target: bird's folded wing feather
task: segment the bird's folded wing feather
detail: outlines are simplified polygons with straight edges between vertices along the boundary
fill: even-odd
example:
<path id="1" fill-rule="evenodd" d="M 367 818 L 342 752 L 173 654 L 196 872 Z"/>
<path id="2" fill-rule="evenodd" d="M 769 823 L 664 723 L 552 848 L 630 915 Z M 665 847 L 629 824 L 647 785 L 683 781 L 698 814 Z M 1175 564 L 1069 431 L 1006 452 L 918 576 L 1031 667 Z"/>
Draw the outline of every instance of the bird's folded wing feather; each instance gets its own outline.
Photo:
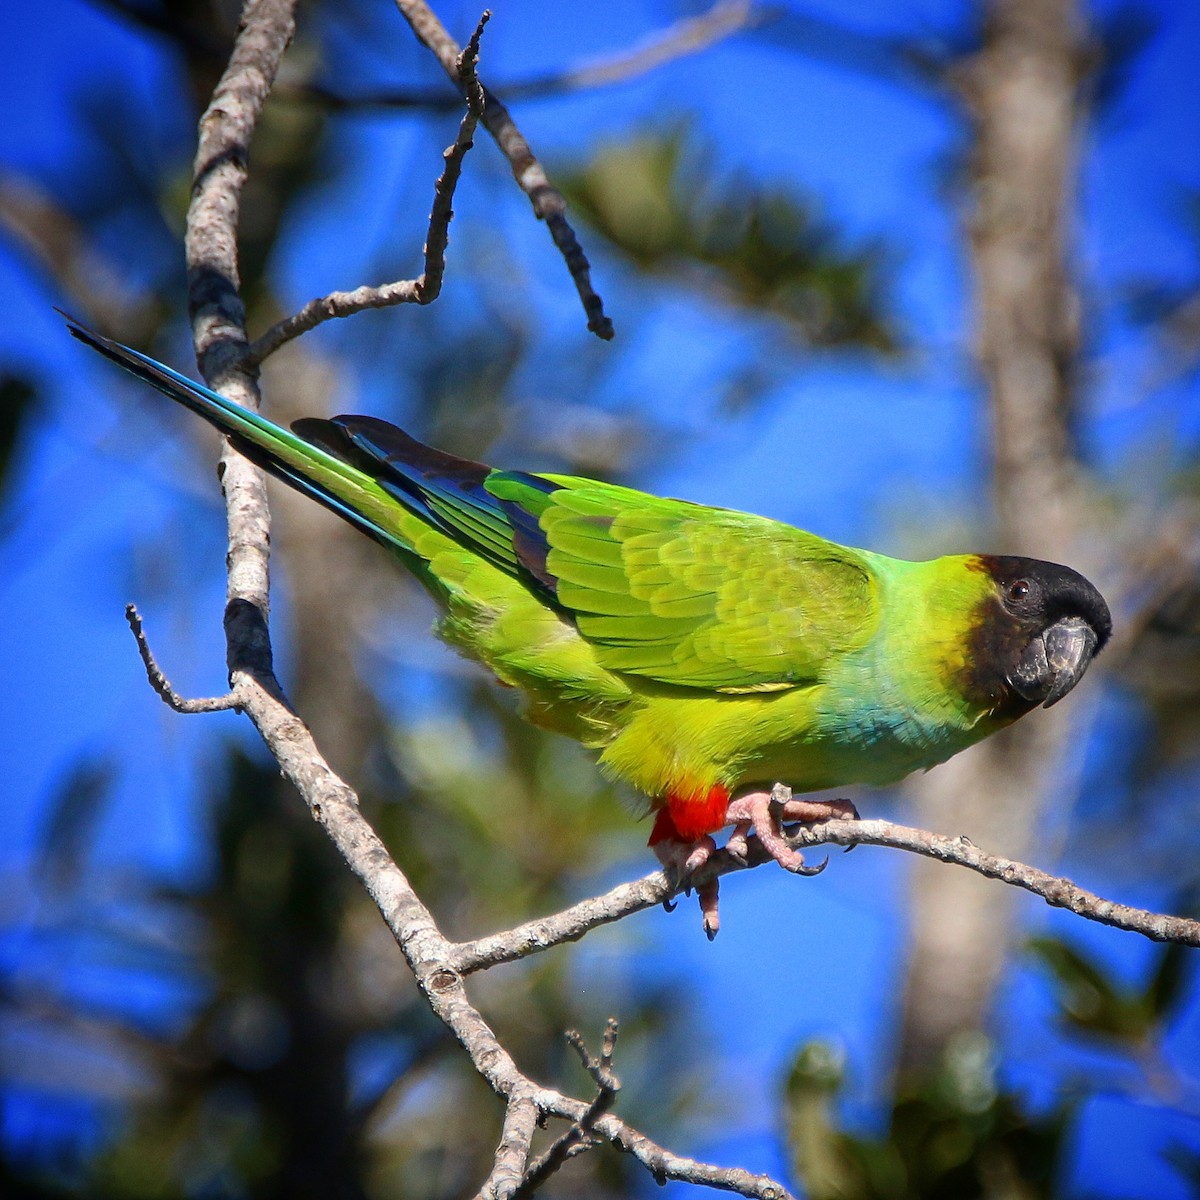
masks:
<path id="1" fill-rule="evenodd" d="M 540 545 L 519 547 L 534 572 L 549 579 L 557 602 L 569 612 L 605 667 L 677 685 L 731 691 L 777 690 L 813 681 L 830 658 L 865 644 L 876 628 L 878 604 L 871 570 L 858 554 L 797 529 L 765 518 L 649 496 L 632 490 L 565 477 L 538 477 L 561 485 L 549 494 L 524 492 L 521 479 L 511 474 L 489 480 L 488 488 L 511 505 L 537 514 Z"/>
<path id="2" fill-rule="evenodd" d="M 497 470 L 426 447 L 392 426 L 371 418 L 344 416 L 328 421 L 304 420 L 295 426 L 305 437 L 368 472 L 400 504 L 506 572 L 520 578 L 544 600 L 571 616 L 603 667 L 674 685 L 732 692 L 783 689 L 813 682 L 830 659 L 864 644 L 877 628 L 879 603 L 872 571 L 861 554 L 790 526 L 761 517 L 648 495 L 639 491 L 575 477 Z"/>

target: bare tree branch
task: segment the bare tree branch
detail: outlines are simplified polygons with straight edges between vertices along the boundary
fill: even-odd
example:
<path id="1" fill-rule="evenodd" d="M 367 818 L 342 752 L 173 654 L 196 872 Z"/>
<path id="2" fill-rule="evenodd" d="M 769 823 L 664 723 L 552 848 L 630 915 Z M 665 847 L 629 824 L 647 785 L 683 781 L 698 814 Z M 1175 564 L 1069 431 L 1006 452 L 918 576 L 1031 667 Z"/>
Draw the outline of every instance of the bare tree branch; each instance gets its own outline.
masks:
<path id="1" fill-rule="evenodd" d="M 572 277 L 588 318 L 588 329 L 607 341 L 614 336 L 612 322 L 604 312 L 602 300 L 592 286 L 589 263 L 566 217 L 566 200 L 552 184 L 504 105 L 485 87 L 486 103 L 483 116 L 483 123 L 509 161 L 515 178 L 530 200 L 537 217 L 545 221 Z M 397 6 L 417 36 L 435 55 L 452 81 L 461 89 L 463 84 L 459 71 L 460 49 L 424 0 L 396 0 Z"/>
<path id="2" fill-rule="evenodd" d="M 726 1168 L 678 1155 L 664 1148 L 610 1114 L 601 1118 L 596 1125 L 597 1131 L 619 1149 L 634 1156 L 661 1186 L 669 1181 L 679 1181 L 735 1193 L 758 1200 L 795 1200 L 791 1192 L 769 1176 L 752 1173 L 742 1168 Z M 584 1106 L 571 1102 L 571 1113 L 555 1111 L 555 1115 L 582 1119 Z"/>
<path id="3" fill-rule="evenodd" d="M 897 848 L 945 863 L 960 865 L 985 876 L 1027 891 L 1044 899 L 1049 905 L 1067 909 L 1090 920 L 1140 934 L 1154 941 L 1173 942 L 1188 946 L 1200 946 L 1200 920 L 1157 913 L 1112 901 L 1081 887 L 1070 880 L 980 849 L 965 836 L 949 837 L 880 820 L 836 821 L 797 829 L 795 842 L 802 847 L 829 843 L 848 847 L 861 844 Z"/>
<path id="4" fill-rule="evenodd" d="M 1153 939 L 1200 947 L 1200 920 L 1152 912 L 1108 900 L 1063 878 L 1022 863 L 983 851 L 964 836 L 950 837 L 881 820 L 834 820 L 790 829 L 797 847 L 873 845 L 903 850 L 944 863 L 955 864 L 1042 897 L 1050 906 L 1067 908 L 1078 915 Z M 508 930 L 451 947 L 453 968 L 464 975 L 525 957 L 582 937 L 591 929 L 623 919 L 629 915 L 670 901 L 681 889 L 660 870 L 553 914 Z M 695 888 L 711 879 L 771 861 L 756 839 L 750 839 L 746 862 L 722 849 L 688 883 Z"/>
<path id="5" fill-rule="evenodd" d="M 779 10 L 746 0 L 720 0 L 704 13 L 682 19 L 633 46 L 616 53 L 600 57 L 571 68 L 506 82 L 497 88 L 509 99 L 534 99 L 617 85 L 643 76 L 675 60 L 698 54 L 739 32 L 778 20 Z M 391 89 L 381 92 L 350 95 L 311 85 L 304 90 L 337 110 L 381 108 L 386 109 L 451 109 L 458 103 L 452 94 L 421 89 Z"/>
<path id="6" fill-rule="evenodd" d="M 587 1152 L 601 1141 L 595 1131 L 596 1121 L 614 1105 L 621 1084 L 613 1069 L 612 1063 L 618 1031 L 618 1021 L 611 1017 L 606 1024 L 600 1057 L 590 1056 L 581 1034 L 573 1030 L 567 1032 L 566 1039 L 579 1056 L 582 1065 L 597 1085 L 597 1094 L 581 1118 L 572 1124 L 528 1170 L 513 1196 L 523 1198 L 530 1196 L 572 1157 Z"/>
<path id="7" fill-rule="evenodd" d="M 246 352 L 245 311 L 239 292 L 237 237 L 241 193 L 246 180 L 249 144 L 284 51 L 294 33 L 294 0 L 248 0 L 231 57 L 200 123 L 191 203 L 187 214 L 185 240 L 190 314 L 198 364 L 207 383 L 252 410 L 259 409 L 260 397 L 256 374 L 241 367 Z M 267 623 L 269 612 L 269 515 L 263 475 L 228 444 L 218 465 L 228 512 L 229 544 L 226 612 L 227 660 L 234 692 L 241 677 L 270 676 L 272 665 Z"/>
<path id="8" fill-rule="evenodd" d="M 182 697 L 175 691 L 158 665 L 148 643 L 140 614 L 134 604 L 127 604 L 125 610 L 126 619 L 135 638 L 150 684 L 154 690 L 173 711 L 183 714 L 203 713 L 229 710 L 237 707 L 237 697 L 231 692 L 219 697 L 190 699 Z"/>
<path id="9" fill-rule="evenodd" d="M 531 1144 L 540 1114 L 537 1106 L 524 1089 L 509 1096 L 500 1143 L 496 1151 L 493 1170 L 477 1194 L 476 1200 L 507 1200 L 517 1194 L 524 1177 Z"/>
<path id="10" fill-rule="evenodd" d="M 443 279 L 454 195 L 466 154 L 472 148 L 475 129 L 484 109 L 484 95 L 476 74 L 480 37 L 491 14 L 485 12 L 467 46 L 459 56 L 459 72 L 467 104 L 455 142 L 443 152 L 445 167 L 435 186 L 435 196 L 428 224 L 423 273 L 415 279 L 374 286 L 363 286 L 351 291 L 339 291 L 311 300 L 295 314 L 276 324 L 252 344 L 243 361 L 243 369 L 255 368 L 266 358 L 288 342 L 330 319 L 343 318 L 368 309 L 389 307 L 405 303 L 430 304 L 439 296 Z"/>
<path id="11" fill-rule="evenodd" d="M 552 915 L 535 919 L 507 931 L 454 945 L 451 959 L 454 969 L 466 975 L 503 963 L 517 960 L 567 942 L 578 940 L 593 928 L 612 923 L 635 913 L 669 902 L 678 889 L 663 871 L 655 871 L 635 881 L 618 885 L 606 893 L 580 902 Z M 735 858 L 720 850 L 705 870 L 712 876 L 727 874 L 740 868 Z"/>
<path id="12" fill-rule="evenodd" d="M 467 45 L 457 58 L 457 70 L 461 88 L 468 108 L 462 120 L 456 144 L 445 152 L 446 167 L 435 188 L 435 200 L 426 249 L 426 264 L 421 286 L 422 302 L 427 303 L 440 293 L 453 196 L 466 152 L 470 148 L 478 120 L 482 118 L 486 105 L 485 94 L 477 74 L 481 37 L 491 16 L 491 11 L 485 9 Z"/>

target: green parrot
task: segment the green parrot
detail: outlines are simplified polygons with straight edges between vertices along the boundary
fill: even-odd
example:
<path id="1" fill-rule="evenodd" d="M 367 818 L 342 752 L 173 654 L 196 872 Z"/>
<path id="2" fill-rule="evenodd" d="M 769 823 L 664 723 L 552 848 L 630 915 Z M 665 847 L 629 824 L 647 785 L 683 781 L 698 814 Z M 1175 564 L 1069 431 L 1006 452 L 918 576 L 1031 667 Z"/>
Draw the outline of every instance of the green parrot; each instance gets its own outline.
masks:
<path id="1" fill-rule="evenodd" d="M 712 834 L 730 824 L 739 850 L 752 826 L 764 846 L 785 869 L 804 871 L 803 860 L 784 838 L 782 823 L 853 813 L 848 803 L 779 799 L 778 782 L 800 793 L 850 784 L 884 784 L 938 764 L 1039 706 L 1053 706 L 1075 686 L 1111 634 L 1111 614 L 1095 586 L 1071 568 L 1024 557 L 963 554 L 914 563 L 840 545 L 777 521 L 572 476 L 497 469 L 426 446 L 382 419 L 351 415 L 296 421 L 289 431 L 129 348 L 72 323 L 71 334 L 219 428 L 254 463 L 329 508 L 388 549 L 425 585 L 443 611 L 437 630 L 446 642 L 521 693 L 528 719 L 597 750 L 603 770 L 644 792 L 657 814 L 649 842 L 665 865 L 692 872 L 715 850 Z M 701 897 L 710 934 L 716 931 L 716 892 L 713 886 Z"/>

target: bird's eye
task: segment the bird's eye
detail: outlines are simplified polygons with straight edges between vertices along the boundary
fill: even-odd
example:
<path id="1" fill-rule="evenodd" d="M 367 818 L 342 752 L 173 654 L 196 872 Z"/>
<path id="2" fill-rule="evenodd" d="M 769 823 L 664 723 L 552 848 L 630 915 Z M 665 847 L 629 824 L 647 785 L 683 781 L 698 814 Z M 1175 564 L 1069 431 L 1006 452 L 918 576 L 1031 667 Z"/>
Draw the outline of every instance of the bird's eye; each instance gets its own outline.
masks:
<path id="1" fill-rule="evenodd" d="M 1008 586 L 1007 593 L 1007 598 L 1013 602 L 1018 602 L 1024 600 L 1030 593 L 1031 587 L 1028 581 L 1024 579 L 1018 579 Z"/>

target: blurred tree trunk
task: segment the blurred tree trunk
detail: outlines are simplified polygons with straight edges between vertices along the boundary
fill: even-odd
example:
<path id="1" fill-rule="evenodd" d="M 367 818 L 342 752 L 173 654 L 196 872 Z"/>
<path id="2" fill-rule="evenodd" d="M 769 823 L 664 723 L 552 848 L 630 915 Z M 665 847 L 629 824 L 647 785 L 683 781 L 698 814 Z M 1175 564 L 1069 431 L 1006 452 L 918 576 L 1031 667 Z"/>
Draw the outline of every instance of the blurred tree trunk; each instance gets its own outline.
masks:
<path id="1" fill-rule="evenodd" d="M 953 79 L 968 114 L 970 134 L 965 220 L 974 277 L 977 360 L 987 385 L 991 420 L 991 461 L 996 548 L 1089 568 L 1080 558 L 1080 497 L 1073 429 L 1076 363 L 1079 346 L 1079 302 L 1069 270 L 1072 211 L 1076 181 L 1086 34 L 1075 0 L 992 0 L 986 8 L 981 48 L 957 69 Z M 982 1026 L 1011 937 L 1012 893 L 970 875 L 923 862 L 915 873 L 912 918 L 914 944 L 904 1001 L 900 1069 L 919 1069 L 931 1064 L 957 1032 Z M 1014 728 L 960 756 L 916 783 L 919 825 L 951 833 L 962 832 L 991 850 L 1028 860 L 1062 756 L 1072 713 L 1058 709 L 1033 714 Z"/>

